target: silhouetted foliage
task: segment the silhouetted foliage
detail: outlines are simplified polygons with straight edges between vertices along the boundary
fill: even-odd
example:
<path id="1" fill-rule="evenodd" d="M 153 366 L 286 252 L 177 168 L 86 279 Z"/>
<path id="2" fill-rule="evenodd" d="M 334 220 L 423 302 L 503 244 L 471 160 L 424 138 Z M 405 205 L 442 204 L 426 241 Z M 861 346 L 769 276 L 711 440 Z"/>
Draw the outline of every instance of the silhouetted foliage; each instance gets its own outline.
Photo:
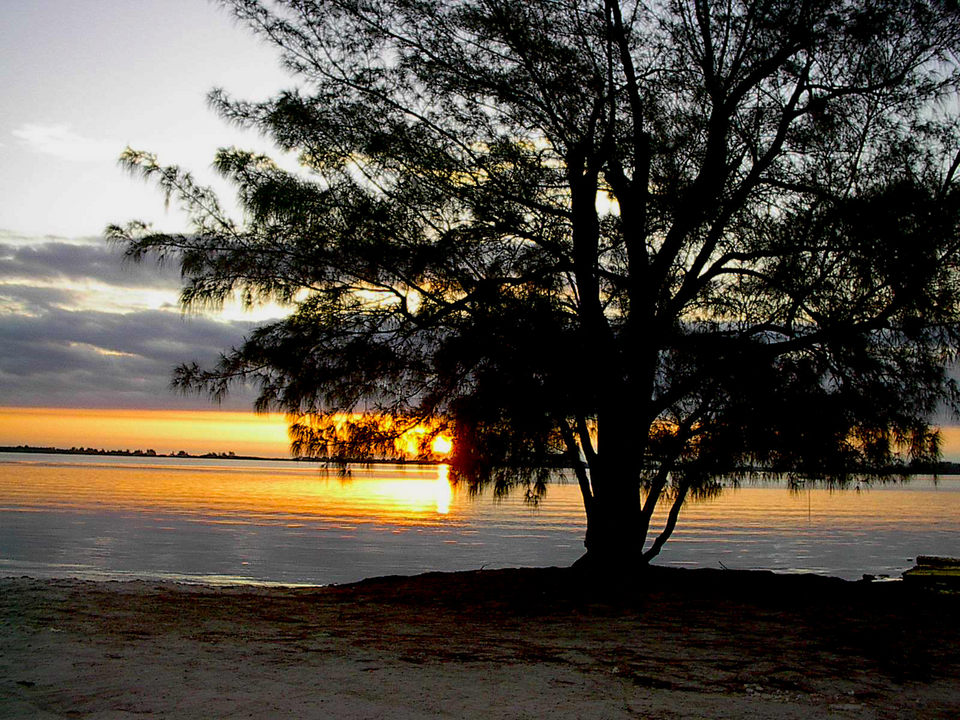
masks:
<path id="1" fill-rule="evenodd" d="M 648 561 L 667 540 L 687 495 L 712 492 L 717 473 L 753 465 L 808 475 L 844 475 L 938 455 L 938 440 L 928 421 L 942 403 L 957 408 L 957 387 L 948 373 L 960 339 L 958 63 L 960 24 L 956 3 L 912 0 L 838 1 L 617 2 L 613 0 L 289 0 L 276 3 L 230 0 L 223 4 L 278 48 L 297 85 L 264 102 L 238 101 L 217 89 L 210 101 L 223 118 L 261 131 L 300 159 L 301 171 L 287 172 L 265 157 L 230 148 L 220 151 L 215 166 L 238 187 L 243 221 L 225 218 L 211 192 L 146 153 L 127 151 L 123 161 L 186 204 L 195 227 L 184 235 L 155 234 L 139 223 L 109 229 L 135 259 L 155 253 L 182 266 L 184 304 L 218 303 L 238 292 L 249 304 L 269 298 L 292 304 L 293 314 L 256 331 L 211 369 L 184 366 L 176 385 L 221 396 L 236 379 L 259 383 L 259 409 L 280 409 L 298 417 L 365 411 L 448 423 L 456 438 L 455 465 L 466 479 L 537 484 L 561 457 L 575 466 L 588 516 L 588 556 Z M 666 525 L 645 549 L 653 508 L 664 497 L 673 500 Z M 301 451 L 332 446 L 301 431 Z"/>

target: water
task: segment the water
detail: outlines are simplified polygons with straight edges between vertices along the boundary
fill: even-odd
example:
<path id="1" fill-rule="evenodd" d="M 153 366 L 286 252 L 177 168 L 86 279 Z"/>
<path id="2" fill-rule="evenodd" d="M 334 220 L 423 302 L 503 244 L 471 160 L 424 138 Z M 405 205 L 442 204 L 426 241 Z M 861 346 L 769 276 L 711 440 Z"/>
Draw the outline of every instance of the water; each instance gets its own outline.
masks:
<path id="1" fill-rule="evenodd" d="M 346 582 L 377 575 L 516 566 L 568 565 L 581 556 L 584 522 L 578 488 L 574 483 L 554 484 L 537 508 L 525 503 L 520 494 L 501 500 L 449 486 L 446 467 L 379 465 L 353 469 L 348 478 L 309 463 L 222 460 L 16 454 L 0 452 L 0 574 L 100 579 L 141 578 L 230 583 L 324 584 Z M 909 483 L 865 486 L 860 491 L 816 489 L 793 494 L 774 481 L 730 489 L 717 498 L 686 506 L 677 529 L 658 559 L 658 564 L 821 573 L 855 579 L 864 574 L 899 576 L 919 553 L 960 556 L 960 477 L 918 478 Z"/>

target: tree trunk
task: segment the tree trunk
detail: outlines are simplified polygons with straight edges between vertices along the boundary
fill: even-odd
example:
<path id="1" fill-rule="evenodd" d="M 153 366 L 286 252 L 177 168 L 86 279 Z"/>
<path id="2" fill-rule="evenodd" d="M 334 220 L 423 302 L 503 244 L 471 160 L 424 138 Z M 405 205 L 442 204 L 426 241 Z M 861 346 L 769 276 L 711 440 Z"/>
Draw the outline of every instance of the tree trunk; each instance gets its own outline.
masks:
<path id="1" fill-rule="evenodd" d="M 643 528 L 638 484 L 627 469 L 628 465 L 619 463 L 611 467 L 591 467 L 591 474 L 595 491 L 587 513 L 587 529 L 584 543 L 587 553 L 577 562 L 579 566 L 622 572 L 644 565 L 643 550 L 645 535 Z"/>

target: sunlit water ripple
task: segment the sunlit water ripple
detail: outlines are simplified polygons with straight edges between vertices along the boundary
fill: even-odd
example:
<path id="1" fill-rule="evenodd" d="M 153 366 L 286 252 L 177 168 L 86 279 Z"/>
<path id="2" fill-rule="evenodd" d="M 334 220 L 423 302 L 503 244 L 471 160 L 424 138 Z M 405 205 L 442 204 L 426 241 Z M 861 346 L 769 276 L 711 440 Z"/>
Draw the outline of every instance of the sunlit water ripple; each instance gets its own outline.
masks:
<path id="1" fill-rule="evenodd" d="M 0 453 L 0 575 L 99 578 L 162 578 L 193 581 L 299 584 L 341 583 L 378 575 L 491 567 L 569 565 L 581 555 L 585 519 L 575 483 L 553 484 L 538 507 L 525 503 L 520 493 L 498 501 L 489 492 L 473 497 L 466 488 L 449 486 L 444 466 L 377 465 L 353 468 L 347 478 L 316 464 L 291 462 L 53 455 Z M 666 565 L 806 571 L 852 578 L 868 574 L 898 576 L 918 554 L 960 555 L 960 477 L 948 476 L 839 491 L 819 488 L 792 494 L 777 482 L 743 484 L 709 500 L 687 505 L 677 530 L 657 562 Z"/>

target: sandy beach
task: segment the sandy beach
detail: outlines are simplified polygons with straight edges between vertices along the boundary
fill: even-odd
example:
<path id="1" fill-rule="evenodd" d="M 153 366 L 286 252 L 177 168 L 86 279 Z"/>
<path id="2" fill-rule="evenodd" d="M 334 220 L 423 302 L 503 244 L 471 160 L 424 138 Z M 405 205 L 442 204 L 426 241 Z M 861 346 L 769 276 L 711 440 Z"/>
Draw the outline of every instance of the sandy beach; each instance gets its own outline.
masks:
<path id="1" fill-rule="evenodd" d="M 345 586 L 303 589 L 180 585 L 175 583 L 0 579 L 0 718 L 271 718 L 282 717 L 335 718 L 629 718 L 952 718 L 960 716 L 960 598 L 911 588 L 905 583 L 852 583 L 828 578 L 703 570 L 656 570 L 635 588 L 611 587 L 569 569 L 528 569 L 381 578 Z"/>

